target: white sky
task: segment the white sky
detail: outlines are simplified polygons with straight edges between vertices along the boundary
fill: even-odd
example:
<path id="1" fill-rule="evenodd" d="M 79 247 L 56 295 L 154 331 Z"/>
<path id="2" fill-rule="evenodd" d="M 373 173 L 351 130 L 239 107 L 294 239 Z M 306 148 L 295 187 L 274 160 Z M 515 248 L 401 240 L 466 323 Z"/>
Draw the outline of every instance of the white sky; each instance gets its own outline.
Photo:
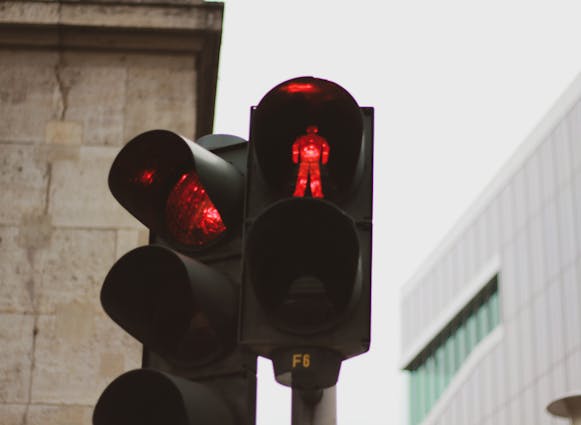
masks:
<path id="1" fill-rule="evenodd" d="M 373 339 L 370 353 L 344 362 L 338 386 L 338 424 L 345 425 L 406 424 L 407 408 L 403 374 L 399 372 L 399 301 L 401 285 L 408 279 L 581 70 L 581 1 L 461 0 L 349 0 L 226 0 L 214 132 L 248 137 L 249 107 L 257 104 L 270 88 L 289 78 L 308 75 L 332 80 L 346 88 L 362 106 L 375 106 L 375 154 L 373 310 Z M 290 425 L 290 390 L 274 383 L 270 361 L 259 361 L 258 425 Z"/>

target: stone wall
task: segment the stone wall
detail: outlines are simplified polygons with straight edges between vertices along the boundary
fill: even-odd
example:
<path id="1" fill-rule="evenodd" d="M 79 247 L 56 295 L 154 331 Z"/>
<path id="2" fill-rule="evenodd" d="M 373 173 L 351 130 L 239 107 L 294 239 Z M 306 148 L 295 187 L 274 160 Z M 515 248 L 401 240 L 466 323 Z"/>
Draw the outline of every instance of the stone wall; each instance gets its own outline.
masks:
<path id="1" fill-rule="evenodd" d="M 16 2 L 0 6 L 0 333 L 0 424 L 5 425 L 82 425 L 91 423 L 92 407 L 105 387 L 118 374 L 141 365 L 141 346 L 113 323 L 102 310 L 98 296 L 104 278 L 114 261 L 136 245 L 147 243 L 148 231 L 114 201 L 106 185 L 109 168 L 120 147 L 139 132 L 154 128 L 168 128 L 192 138 L 200 128 L 199 119 L 207 119 L 209 106 L 201 112 L 198 86 L 202 82 L 215 88 L 215 71 L 208 73 L 209 64 L 216 63 L 220 26 L 196 28 L 188 21 L 179 32 L 164 33 L 163 16 L 172 17 L 176 11 L 173 5 L 143 7 L 148 14 L 156 12 L 156 20 L 139 19 L 141 6 L 132 5 L 132 23 L 119 32 L 119 22 L 109 29 L 106 18 L 97 18 L 96 24 L 69 24 L 62 13 L 75 2 Z M 210 12 L 221 17 L 221 8 L 183 7 L 183 1 L 174 6 L 197 22 L 209 22 L 203 15 Z M 50 22 L 30 23 L 40 9 L 56 4 L 61 9 Z M 115 8 L 129 6 L 112 3 L 101 6 L 100 14 L 115 16 Z M 69 36 L 83 33 L 83 25 L 86 33 L 103 34 L 102 40 Z M 183 49 L 171 47 L 179 36 L 184 38 Z M 91 23 L 88 9 L 82 18 Z M 126 32 L 133 25 L 137 31 Z"/>

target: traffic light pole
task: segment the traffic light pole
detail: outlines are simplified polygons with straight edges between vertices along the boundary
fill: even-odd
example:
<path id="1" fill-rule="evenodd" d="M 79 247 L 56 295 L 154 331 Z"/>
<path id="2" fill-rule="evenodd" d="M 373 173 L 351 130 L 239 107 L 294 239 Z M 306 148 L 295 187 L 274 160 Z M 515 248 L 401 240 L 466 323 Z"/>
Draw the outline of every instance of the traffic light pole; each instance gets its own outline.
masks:
<path id="1" fill-rule="evenodd" d="M 336 425 L 336 386 L 321 390 L 307 391 L 303 390 L 293 389 L 292 394 L 291 425 Z"/>
<path id="2" fill-rule="evenodd" d="M 248 148 L 244 211 L 242 279 L 238 341 L 256 354 L 271 359 L 277 383 L 292 387 L 291 425 L 336 425 L 336 386 L 342 362 L 368 351 L 370 342 L 373 169 L 373 108 L 360 106 L 344 88 L 328 80 L 306 76 L 285 81 L 272 88 L 251 111 L 250 138 Z"/>

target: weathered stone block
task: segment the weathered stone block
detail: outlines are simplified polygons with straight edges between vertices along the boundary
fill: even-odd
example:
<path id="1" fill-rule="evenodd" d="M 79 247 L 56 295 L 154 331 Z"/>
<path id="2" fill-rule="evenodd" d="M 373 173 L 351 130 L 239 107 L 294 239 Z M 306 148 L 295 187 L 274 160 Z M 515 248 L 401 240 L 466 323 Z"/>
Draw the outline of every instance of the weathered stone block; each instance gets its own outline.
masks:
<path id="1" fill-rule="evenodd" d="M 147 245 L 149 240 L 149 231 L 145 229 L 141 230 L 136 230 L 133 229 L 129 230 L 117 230 L 116 259 L 118 259 L 125 254 L 131 250 L 139 246 Z"/>
<path id="2" fill-rule="evenodd" d="M 91 406 L 67 405 L 31 405 L 26 418 L 26 422 L 22 422 L 17 425 L 27 424 L 25 425 L 91 425 L 93 409 Z"/>
<path id="3" fill-rule="evenodd" d="M 166 55 L 152 55 L 149 60 L 156 61 L 158 65 L 148 64 L 142 59 L 143 66 L 138 67 L 133 64 L 128 70 L 125 128 L 125 137 L 127 141 L 144 131 L 159 128 L 163 128 L 174 131 L 190 138 L 195 134 L 195 87 L 196 75 L 191 57 L 178 57 Z M 191 67 L 183 68 L 183 61 L 188 61 Z"/>
<path id="4" fill-rule="evenodd" d="M 52 174 L 49 199 L 49 211 L 55 226 L 78 227 L 114 228 L 120 227 L 142 228 L 138 221 L 122 208 L 110 193 L 107 181 L 110 168 L 119 149 L 111 147 L 80 147 L 78 161 L 70 160 L 55 160 L 52 165 Z"/>
<path id="5" fill-rule="evenodd" d="M 28 51 L 17 51 L 5 49 L 0 49 L 1 60 L 0 65 L 0 117 L 2 117 L 2 124 L 0 128 L 0 141 L 24 143 L 41 143 L 44 139 L 46 122 L 59 116 L 61 99 L 58 92 L 58 83 L 55 71 L 55 66 L 58 60 L 58 53 L 39 50 L 32 54 Z"/>
<path id="6" fill-rule="evenodd" d="M 38 251 L 48 246 L 53 230 L 52 224 L 50 216 L 43 214 L 37 215 L 31 214 L 23 215 L 19 228 L 18 239 L 18 243 L 22 248 L 27 249 L 28 257 L 34 266 L 34 254 Z"/>
<path id="7" fill-rule="evenodd" d="M 163 7 L 154 6 L 148 7 L 144 5 L 138 9 L 129 5 L 122 4 L 105 7 L 101 5 L 81 5 L 65 3 L 61 9 L 60 20 L 72 25 L 93 25 L 97 22 L 105 22 L 109 25 L 116 27 L 130 27 L 137 28 L 141 27 L 179 29 L 207 29 L 211 28 L 216 29 L 220 28 L 221 20 L 220 13 L 209 8 L 195 10 L 186 8 L 169 6 Z M 199 13 L 203 11 L 207 13 Z"/>
<path id="8" fill-rule="evenodd" d="M 63 54 L 63 62 L 59 72 L 61 85 L 64 95 L 64 119 L 80 123 L 83 134 L 83 145 L 114 145 L 119 146 L 124 144 L 123 135 L 126 76 L 126 56 L 118 53 L 103 53 L 99 52 L 81 53 L 70 51 Z"/>
<path id="9" fill-rule="evenodd" d="M 167 53 L 163 54 L 157 53 L 125 53 L 121 63 L 125 64 L 130 69 L 135 68 L 136 70 L 145 69 L 165 69 L 173 71 L 187 71 L 192 72 L 196 70 L 196 66 L 195 57 L 188 53 Z M 127 75 L 128 81 L 132 75 L 129 73 Z"/>
<path id="10" fill-rule="evenodd" d="M 46 130 L 46 139 L 47 143 L 52 144 L 79 145 L 82 143 L 83 137 L 83 128 L 80 123 L 72 121 L 62 121 L 52 120 L 47 123 Z"/>
<path id="11" fill-rule="evenodd" d="M 2 341 L 0 348 L 0 402 L 5 403 L 25 403 L 29 401 L 28 399 L 30 386 L 30 376 L 32 361 L 32 351 L 34 336 L 34 317 L 30 315 L 12 314 L 0 314 L 0 341 Z"/>
<path id="12" fill-rule="evenodd" d="M 99 299 L 100 289 L 105 276 L 110 267 L 114 263 L 116 235 L 113 230 L 93 230 L 65 229 L 53 228 L 48 244 L 34 253 L 33 277 L 35 282 L 35 296 L 38 312 L 52 314 L 62 305 L 74 302 L 91 305 L 93 310 L 100 310 Z"/>
<path id="13" fill-rule="evenodd" d="M 184 5 L 193 6 L 204 2 L 201 0 L 182 0 L 174 1 L 161 7 L 159 1 L 147 0 L 130 0 L 131 3 L 141 3 L 140 8 L 129 6 L 125 0 L 122 5 L 109 1 L 103 1 L 101 5 L 92 3 L 61 1 L 54 0 L 48 3 L 39 1 L 32 7 L 27 3 L 19 1 L 4 1 L 0 6 L 0 23 L 54 24 L 73 25 L 87 25 L 138 28 L 144 27 L 153 29 L 157 28 L 174 29 L 219 30 L 221 26 L 221 7 L 204 6 L 197 8 L 179 6 Z"/>
<path id="14" fill-rule="evenodd" d="M 0 313 L 31 313 L 33 309 L 35 290 L 33 276 L 33 250 L 21 245 L 19 234 L 19 229 L 16 227 L 0 227 L 0 266 Z"/>
<path id="15" fill-rule="evenodd" d="M 153 128 L 165 127 L 192 138 L 195 130 L 197 85 L 214 83 L 214 69 L 197 75 L 195 57 L 199 53 L 212 64 L 214 53 L 207 48 L 221 28 L 221 6 L 187 7 L 163 4 L 154 0 L 129 0 L 136 3 L 152 3 L 146 7 L 107 2 L 87 4 L 83 2 L 0 2 L 1 45 L 19 48 L 0 48 L 0 162 L 0 184 L 3 188 L 0 212 L 0 424 L 5 425 L 89 425 L 93 405 L 104 388 L 119 374 L 140 366 L 141 346 L 104 314 L 98 300 L 102 281 L 116 258 L 138 245 L 146 243 L 147 231 L 113 199 L 106 184 L 109 168 L 119 148 L 138 133 Z M 200 0 L 177 0 L 182 4 L 195 5 Z M 204 96 L 213 98 L 210 88 Z M 173 53 L 159 54 L 166 49 Z"/>
<path id="16" fill-rule="evenodd" d="M 2 190 L 2 202 L 0 202 L 0 224 L 18 224 L 24 215 L 40 214 L 45 210 L 48 181 L 48 164 L 35 157 L 35 150 L 34 146 L 0 144 L 0 186 Z"/>
<path id="17" fill-rule="evenodd" d="M 25 405 L 19 404 L 0 404 L 0 417 L 2 420 L 2 425 L 21 425 L 26 424 L 25 418 L 27 409 Z"/>
<path id="18" fill-rule="evenodd" d="M 38 322 L 38 332 L 35 355 L 35 367 L 33 372 L 32 403 L 94 404 L 105 387 L 119 374 L 140 366 L 141 354 L 141 345 L 123 331 L 109 318 L 87 304 L 78 303 L 62 304 L 54 315 L 40 316 Z"/>
<path id="19" fill-rule="evenodd" d="M 38 23 L 50 23 L 57 22 L 59 13 L 59 4 L 42 3 L 36 4 L 35 7 L 30 7 L 30 5 L 25 2 L 8 1 L 1 5 L 0 22 L 12 23 L 17 22 L 27 22 L 31 24 Z"/>

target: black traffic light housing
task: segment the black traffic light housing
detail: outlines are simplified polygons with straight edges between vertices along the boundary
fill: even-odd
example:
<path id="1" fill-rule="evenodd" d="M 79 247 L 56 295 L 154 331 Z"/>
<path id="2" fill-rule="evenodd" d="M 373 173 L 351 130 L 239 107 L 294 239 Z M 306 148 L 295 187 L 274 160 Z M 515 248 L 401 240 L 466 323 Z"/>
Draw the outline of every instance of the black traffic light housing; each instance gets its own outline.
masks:
<path id="1" fill-rule="evenodd" d="M 131 424 L 149 425 L 170 424 L 193 424 L 216 425 L 233 424 L 235 419 L 223 400 L 214 392 L 202 384 L 188 380 L 152 369 L 141 369 L 127 372 L 119 377 L 105 389 L 96 407 L 93 420 L 94 424 L 112 425 Z"/>
<path id="2" fill-rule="evenodd" d="M 245 235 L 240 332 L 241 342 L 261 355 L 272 359 L 278 382 L 300 389 L 319 389 L 335 385 L 342 360 L 368 351 L 370 340 L 372 202 L 373 187 L 373 108 L 360 108 L 347 90 L 332 82 L 314 77 L 301 77 L 281 83 L 268 92 L 251 112 L 250 148 L 248 162 L 245 214 Z"/>
<path id="3" fill-rule="evenodd" d="M 126 144 L 113 163 L 109 176 L 109 186 L 116 200 L 155 234 L 156 239 L 170 244 L 176 250 L 187 253 L 206 252 L 214 244 L 228 237 L 232 238 L 240 230 L 244 195 L 244 178 L 236 167 L 200 145 L 167 130 L 153 130 L 138 135 Z M 235 136 L 209 135 L 199 140 L 211 145 L 214 138 L 219 138 L 232 145 L 221 148 L 226 153 L 234 151 L 245 154 L 245 141 Z M 207 203 L 209 196 L 202 195 L 201 190 L 211 195 L 209 204 L 214 212 L 219 212 L 219 220 L 211 214 L 199 218 L 197 211 L 203 213 L 205 207 L 197 210 L 199 202 Z M 189 219 L 201 219 L 202 223 L 191 223 Z"/>
<path id="4" fill-rule="evenodd" d="M 94 425 L 178 423 L 188 425 L 253 425 L 255 420 L 256 376 L 256 355 L 237 344 L 237 327 L 241 263 L 242 217 L 247 143 L 236 136 L 214 135 L 206 136 L 194 143 L 170 131 L 154 130 L 135 137 L 119 153 L 112 166 L 109 177 L 109 186 L 114 196 L 129 212 L 150 229 L 150 245 L 134 249 L 118 260 L 107 275 L 101 293 L 102 306 L 112 319 L 143 344 L 143 368 L 122 374 L 105 389 L 95 408 L 93 420 Z"/>

